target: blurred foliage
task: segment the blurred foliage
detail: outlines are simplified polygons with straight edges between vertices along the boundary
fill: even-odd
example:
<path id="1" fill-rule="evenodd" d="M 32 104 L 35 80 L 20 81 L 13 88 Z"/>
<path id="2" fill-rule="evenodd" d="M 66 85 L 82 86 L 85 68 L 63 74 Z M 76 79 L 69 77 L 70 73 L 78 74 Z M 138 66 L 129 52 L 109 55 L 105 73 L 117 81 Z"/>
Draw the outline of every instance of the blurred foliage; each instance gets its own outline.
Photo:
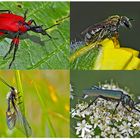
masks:
<path id="1" fill-rule="evenodd" d="M 46 31 L 54 38 L 50 40 L 48 36 L 44 36 L 40 34 L 34 33 L 30 31 L 23 35 L 21 35 L 20 40 L 19 48 L 17 52 L 15 60 L 11 68 L 12 69 L 65 69 L 69 67 L 69 59 L 68 61 L 69 53 L 69 40 L 70 36 L 69 35 L 70 29 L 69 18 L 64 18 L 68 16 L 69 16 L 70 6 L 69 2 L 1 2 L 0 5 L 0 9 L 9 10 L 10 10 L 15 14 L 23 16 L 24 12 L 28 9 L 27 18 L 26 22 L 27 21 L 31 20 L 29 19 L 34 19 L 38 26 L 39 25 L 43 25 L 44 29 L 56 24 L 58 20 L 60 24 Z M 8 56 L 6 60 L 3 60 L 3 57 L 9 49 L 11 41 L 11 39 L 2 37 L 0 39 L 0 69 L 7 69 L 13 55 L 13 52 Z"/>
<path id="2" fill-rule="evenodd" d="M 20 71 L 21 81 L 23 92 L 23 97 L 25 108 L 25 114 L 26 118 L 30 125 L 32 129 L 32 136 L 30 137 L 69 137 L 69 72 L 67 71 L 38 71 L 33 70 L 31 71 Z M 9 88 L 6 86 L 1 82 L 0 83 L 0 93 L 1 97 L 0 106 L 0 137 L 26 137 L 16 126 L 13 130 L 9 130 L 6 123 L 6 114 L 5 114 L 7 107 L 6 95 L 9 91 Z M 11 85 L 17 88 L 18 84 L 16 80 L 16 71 L 0 71 L 0 74 L 3 79 Z"/>

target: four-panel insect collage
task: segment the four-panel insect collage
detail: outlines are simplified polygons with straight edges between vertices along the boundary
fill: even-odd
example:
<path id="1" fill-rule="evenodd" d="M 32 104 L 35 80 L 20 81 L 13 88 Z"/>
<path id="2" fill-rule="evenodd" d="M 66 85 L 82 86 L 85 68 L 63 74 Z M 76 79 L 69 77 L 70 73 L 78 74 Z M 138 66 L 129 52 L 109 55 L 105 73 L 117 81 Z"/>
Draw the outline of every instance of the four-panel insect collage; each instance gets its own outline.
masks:
<path id="1" fill-rule="evenodd" d="M 140 11 L 140 2 L 86 2 L 54 1 L 1 1 L 0 4 L 0 137 L 3 138 L 140 138 L 140 88 L 139 84 L 140 80 L 140 70 L 139 40 L 140 29 L 139 27 L 140 19 L 139 15 Z"/>

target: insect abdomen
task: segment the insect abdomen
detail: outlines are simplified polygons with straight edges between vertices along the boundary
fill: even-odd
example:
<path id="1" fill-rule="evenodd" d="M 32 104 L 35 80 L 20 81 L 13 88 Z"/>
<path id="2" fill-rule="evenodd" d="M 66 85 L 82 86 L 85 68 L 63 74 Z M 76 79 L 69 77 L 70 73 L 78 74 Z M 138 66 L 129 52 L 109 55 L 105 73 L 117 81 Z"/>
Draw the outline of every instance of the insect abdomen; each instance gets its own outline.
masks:
<path id="1" fill-rule="evenodd" d="M 85 42 L 89 42 L 88 43 L 97 41 L 97 33 L 98 35 L 101 30 L 101 28 L 92 28 L 94 29 L 90 29 L 85 35 Z"/>
<path id="2" fill-rule="evenodd" d="M 122 95 L 122 92 L 117 90 L 111 90 L 97 89 L 86 89 L 88 90 L 84 90 L 83 92 L 85 96 L 87 95 L 89 97 L 96 97 L 101 96 L 109 99 L 120 100 Z"/>

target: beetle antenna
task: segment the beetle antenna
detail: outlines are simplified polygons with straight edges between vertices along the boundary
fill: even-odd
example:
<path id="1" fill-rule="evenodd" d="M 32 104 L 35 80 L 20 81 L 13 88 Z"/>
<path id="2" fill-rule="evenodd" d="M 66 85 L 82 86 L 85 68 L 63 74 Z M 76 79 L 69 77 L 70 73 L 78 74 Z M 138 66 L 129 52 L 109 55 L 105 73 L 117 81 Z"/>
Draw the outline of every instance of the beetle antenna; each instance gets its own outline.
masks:
<path id="1" fill-rule="evenodd" d="M 61 23 L 56 23 L 58 24 L 55 24 L 43 30 L 47 30 L 51 28 L 60 24 Z"/>
<path id="2" fill-rule="evenodd" d="M 15 88 L 11 86 L 7 83 L 7 82 L 0 77 L 0 81 L 2 82 L 13 90 Z"/>
<path id="3" fill-rule="evenodd" d="M 57 20 L 56 22 L 59 23 L 57 22 L 61 22 L 68 18 L 70 18 L 70 15 L 67 16 Z"/>
<path id="4" fill-rule="evenodd" d="M 83 97 L 81 96 L 79 96 L 75 94 L 70 94 L 73 96 L 77 98 L 79 98 L 83 99 Z"/>
<path id="5" fill-rule="evenodd" d="M 24 18 L 26 21 L 26 16 L 28 12 L 28 9 L 26 9 L 24 14 Z"/>

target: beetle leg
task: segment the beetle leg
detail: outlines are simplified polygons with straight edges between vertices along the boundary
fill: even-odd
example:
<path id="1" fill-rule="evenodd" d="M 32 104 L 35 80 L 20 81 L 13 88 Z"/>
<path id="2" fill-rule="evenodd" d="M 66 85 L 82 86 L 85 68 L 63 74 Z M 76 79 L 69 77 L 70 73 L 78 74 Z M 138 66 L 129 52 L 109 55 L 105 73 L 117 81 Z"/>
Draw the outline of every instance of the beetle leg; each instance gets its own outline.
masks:
<path id="1" fill-rule="evenodd" d="M 140 112 L 140 110 L 136 108 L 136 105 L 140 104 L 140 102 L 136 102 L 134 105 L 133 109 L 139 112 Z"/>
<path id="2" fill-rule="evenodd" d="M 10 10 L 0 10 L 0 12 L 5 12 L 12 13 Z"/>
<path id="3" fill-rule="evenodd" d="M 114 111 L 113 111 L 112 116 L 113 118 L 113 116 L 116 111 L 116 110 L 120 103 L 120 100 L 115 107 Z"/>
<path id="4" fill-rule="evenodd" d="M 12 40 L 9 51 L 7 52 L 3 58 L 4 60 L 6 58 L 9 53 L 10 55 L 11 50 L 12 51 L 14 44 Z"/>
<path id="5" fill-rule="evenodd" d="M 80 111 L 81 112 L 82 112 L 91 106 L 97 99 L 101 97 L 102 96 L 98 96 L 90 103 L 89 104 L 86 108 Z"/>
<path id="6" fill-rule="evenodd" d="M 19 34 L 17 37 L 12 40 L 12 42 L 13 42 L 15 47 L 14 50 L 13 58 L 9 65 L 9 69 L 10 69 L 12 64 L 15 59 L 15 56 L 18 48 L 19 42 Z"/>
<path id="7" fill-rule="evenodd" d="M 134 107 L 133 109 L 139 112 L 140 112 L 140 110 Z"/>
<path id="8" fill-rule="evenodd" d="M 122 103 L 123 107 L 128 111 L 131 112 L 131 110 L 130 110 L 123 104 Z"/>
<path id="9" fill-rule="evenodd" d="M 15 45 L 14 51 L 13 58 L 9 65 L 9 69 L 10 69 L 12 64 L 15 59 L 16 52 L 18 48 L 18 45 Z"/>
<path id="10" fill-rule="evenodd" d="M 46 31 L 46 35 L 51 39 L 52 39 L 52 35 L 51 37 Z"/>
<path id="11" fill-rule="evenodd" d="M 37 25 L 35 21 L 31 19 L 32 20 L 30 20 L 26 23 L 29 25 L 31 25 L 33 22 L 36 27 Z"/>
<path id="12" fill-rule="evenodd" d="M 140 104 L 140 102 L 136 102 L 134 105 Z"/>
<path id="13" fill-rule="evenodd" d="M 28 9 L 27 9 L 24 14 L 24 20 L 26 20 L 26 14 L 27 16 Z"/>
<path id="14" fill-rule="evenodd" d="M 55 24 L 43 30 L 47 30 L 55 26 L 59 25 L 59 23 Z M 51 39 L 53 38 L 46 32 L 46 35 Z M 56 39 L 55 37 L 54 39 Z"/>

